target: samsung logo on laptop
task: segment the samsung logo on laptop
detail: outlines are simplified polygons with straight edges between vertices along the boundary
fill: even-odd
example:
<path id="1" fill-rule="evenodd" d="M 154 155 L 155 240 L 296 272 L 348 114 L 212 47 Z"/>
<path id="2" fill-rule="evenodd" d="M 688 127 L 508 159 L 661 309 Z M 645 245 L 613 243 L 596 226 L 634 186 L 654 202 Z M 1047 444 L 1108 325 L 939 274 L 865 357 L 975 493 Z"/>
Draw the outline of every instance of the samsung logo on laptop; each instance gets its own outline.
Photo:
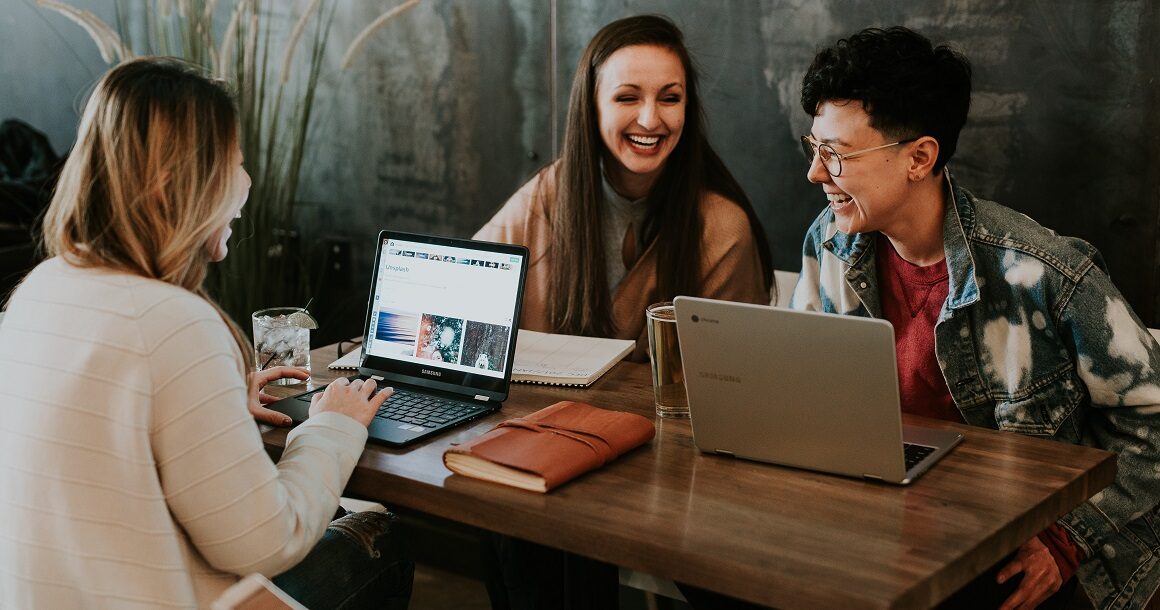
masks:
<path id="1" fill-rule="evenodd" d="M 703 378 L 724 382 L 741 384 L 743 382 L 739 376 L 702 371 L 698 375 Z"/>
<path id="2" fill-rule="evenodd" d="M 441 377 L 442 373 L 441 371 L 432 370 L 426 369 L 421 369 L 421 372 L 424 374 L 437 377 Z"/>

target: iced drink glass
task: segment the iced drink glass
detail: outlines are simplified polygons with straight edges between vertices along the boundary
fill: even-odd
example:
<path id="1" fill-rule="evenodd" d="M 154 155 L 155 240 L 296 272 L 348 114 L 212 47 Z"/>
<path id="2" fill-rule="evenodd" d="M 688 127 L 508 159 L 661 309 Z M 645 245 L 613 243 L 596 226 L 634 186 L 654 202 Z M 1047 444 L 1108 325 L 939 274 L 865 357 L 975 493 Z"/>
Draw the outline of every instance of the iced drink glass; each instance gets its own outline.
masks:
<path id="1" fill-rule="evenodd" d="M 310 329 L 296 324 L 291 316 L 296 313 L 305 313 L 305 309 L 294 307 L 278 307 L 259 310 L 252 314 L 254 347 L 257 355 L 256 364 L 259 371 L 276 366 L 293 366 L 310 373 Z M 292 385 L 302 382 L 296 379 L 284 378 L 271 382 L 280 385 Z"/>

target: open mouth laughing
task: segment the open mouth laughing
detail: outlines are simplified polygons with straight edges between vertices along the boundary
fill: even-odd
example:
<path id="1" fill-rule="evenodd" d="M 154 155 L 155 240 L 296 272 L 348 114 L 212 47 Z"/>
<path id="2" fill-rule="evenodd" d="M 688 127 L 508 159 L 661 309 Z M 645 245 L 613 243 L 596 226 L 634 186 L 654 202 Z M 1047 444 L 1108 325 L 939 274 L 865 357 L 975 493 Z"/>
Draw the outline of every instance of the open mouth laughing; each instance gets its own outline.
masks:
<path id="1" fill-rule="evenodd" d="M 651 150 L 656 148 L 662 139 L 662 136 L 625 135 L 627 139 L 634 148 L 638 148 L 646 150 Z"/>
<path id="2" fill-rule="evenodd" d="M 826 193 L 830 208 L 834 211 L 837 212 L 849 206 L 854 201 L 850 196 L 843 193 Z"/>

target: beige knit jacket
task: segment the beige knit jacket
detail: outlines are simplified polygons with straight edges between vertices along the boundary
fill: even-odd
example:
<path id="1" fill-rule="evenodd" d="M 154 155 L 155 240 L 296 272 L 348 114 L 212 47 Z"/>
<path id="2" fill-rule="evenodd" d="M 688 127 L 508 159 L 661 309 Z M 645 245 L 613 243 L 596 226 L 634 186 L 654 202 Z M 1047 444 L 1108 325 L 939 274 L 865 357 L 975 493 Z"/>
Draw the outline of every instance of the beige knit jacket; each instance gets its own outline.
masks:
<path id="1" fill-rule="evenodd" d="M 552 235 L 548 212 L 554 198 L 557 163 L 538 174 L 511 197 L 489 222 L 474 235 L 475 239 L 525 245 L 531 252 L 521 318 L 520 328 L 551 333 L 548 312 Z M 700 210 L 703 218 L 702 257 L 699 272 L 703 282 L 703 293 L 695 296 L 751 303 L 770 304 L 770 296 L 762 278 L 760 259 L 747 216 L 737 204 L 715 193 L 708 193 L 701 199 Z M 617 329 L 616 338 L 633 339 L 637 342 L 632 358 L 638 361 L 647 360 L 647 336 L 644 311 L 647 305 L 658 301 L 656 269 L 657 251 L 655 242 L 650 244 L 623 278 L 612 295 L 612 317 Z M 542 179 L 548 181 L 544 188 L 539 187 Z"/>

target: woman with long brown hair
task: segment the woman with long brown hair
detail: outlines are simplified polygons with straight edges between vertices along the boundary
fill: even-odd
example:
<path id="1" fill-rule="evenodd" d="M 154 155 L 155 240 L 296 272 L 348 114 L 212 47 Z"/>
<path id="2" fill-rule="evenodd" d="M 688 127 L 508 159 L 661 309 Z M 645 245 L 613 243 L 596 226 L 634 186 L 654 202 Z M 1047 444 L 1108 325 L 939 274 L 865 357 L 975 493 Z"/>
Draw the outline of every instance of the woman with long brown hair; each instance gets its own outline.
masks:
<path id="1" fill-rule="evenodd" d="M 521 325 L 532 330 L 637 339 L 636 359 L 645 358 L 644 309 L 649 303 L 686 295 L 768 304 L 770 300 L 771 258 L 765 234 L 748 198 L 708 142 L 695 68 L 679 29 L 665 17 L 646 15 L 618 20 L 599 30 L 579 60 L 571 92 L 563 150 L 558 160 L 542 169 L 474 236 L 478 239 L 524 244 L 532 251 Z"/>
<path id="2" fill-rule="evenodd" d="M 119 65 L 100 79 L 83 113 L 76 143 L 66 163 L 44 224 L 44 244 L 50 258 L 35 268 L 12 295 L 0 334 L 0 397 L 5 419 L 0 435 L 0 608 L 204 607 L 247 572 L 265 574 L 306 606 L 357 608 L 373 600 L 377 607 L 406 607 L 413 566 L 390 541 L 391 515 L 351 515 L 328 525 L 367 437 L 366 426 L 389 393 L 360 382 L 337 381 L 312 403 L 310 419 L 289 434 L 282 459 L 275 465 L 265 453 L 252 413 L 276 424 L 275 413 L 259 408 L 261 386 L 278 377 L 307 375 L 284 367 L 254 373 L 252 348 L 240 330 L 201 288 L 209 263 L 226 257 L 230 222 L 241 213 L 251 182 L 242 165 L 237 111 L 227 88 L 178 59 L 146 58 Z"/>
<path id="3" fill-rule="evenodd" d="M 666 17 L 648 15 L 625 18 L 606 25 L 591 40 L 578 63 L 571 91 L 563 150 L 559 159 L 538 171 L 474 237 L 480 239 L 527 245 L 531 254 L 520 326 L 533 330 L 632 339 L 637 341 L 633 359 L 647 359 L 646 305 L 684 295 L 770 304 L 771 262 L 766 236 L 747 196 L 708 142 L 696 71 L 680 30 Z M 494 609 L 611 608 L 617 606 L 617 567 L 509 537 L 491 534 L 484 539 L 485 568 L 490 599 Z"/>

